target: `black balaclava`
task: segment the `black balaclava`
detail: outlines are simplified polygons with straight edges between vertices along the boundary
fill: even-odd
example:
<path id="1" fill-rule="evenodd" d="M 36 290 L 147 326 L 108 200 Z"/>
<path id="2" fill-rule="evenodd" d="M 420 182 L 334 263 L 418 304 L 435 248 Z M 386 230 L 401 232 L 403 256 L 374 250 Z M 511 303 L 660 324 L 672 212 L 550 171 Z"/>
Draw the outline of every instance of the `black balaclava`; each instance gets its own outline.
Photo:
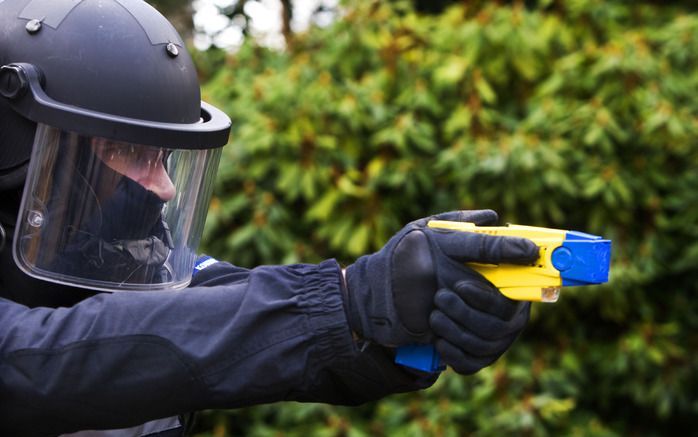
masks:
<path id="1" fill-rule="evenodd" d="M 162 216 L 163 201 L 157 196 L 126 176 L 122 176 L 113 193 L 106 201 L 98 203 L 89 220 L 77 227 L 70 225 L 66 228 L 68 237 L 61 253 L 54 262 L 53 268 L 71 275 L 114 282 L 149 283 L 167 280 L 163 267 L 172 246 L 169 230 Z"/>

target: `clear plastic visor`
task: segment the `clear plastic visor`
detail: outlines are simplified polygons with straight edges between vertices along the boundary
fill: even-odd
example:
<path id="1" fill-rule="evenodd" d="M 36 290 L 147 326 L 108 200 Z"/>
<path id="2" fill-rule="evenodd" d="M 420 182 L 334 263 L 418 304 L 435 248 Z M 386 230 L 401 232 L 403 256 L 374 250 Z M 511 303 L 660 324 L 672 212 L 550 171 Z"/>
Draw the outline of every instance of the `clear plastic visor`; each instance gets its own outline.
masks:
<path id="1" fill-rule="evenodd" d="M 222 148 L 196 150 L 149 146 L 81 135 L 38 124 L 14 240 L 13 255 L 19 267 L 33 277 L 68 285 L 106 291 L 147 290 L 185 287 L 189 283 L 209 203 L 213 183 Z"/>

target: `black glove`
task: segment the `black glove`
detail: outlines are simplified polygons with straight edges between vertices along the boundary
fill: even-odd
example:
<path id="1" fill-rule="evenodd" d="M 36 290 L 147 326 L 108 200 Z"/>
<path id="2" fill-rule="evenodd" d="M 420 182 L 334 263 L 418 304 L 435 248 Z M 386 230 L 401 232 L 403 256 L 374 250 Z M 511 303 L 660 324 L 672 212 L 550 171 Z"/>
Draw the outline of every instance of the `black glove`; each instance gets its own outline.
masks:
<path id="1" fill-rule="evenodd" d="M 523 238 L 503 237 L 426 227 L 428 220 L 468 221 L 480 225 L 494 225 L 497 221 L 496 213 L 490 210 L 449 212 L 410 223 L 394 236 L 380 251 L 360 258 L 346 269 L 348 314 L 350 326 L 362 338 L 390 347 L 419 343 L 435 343 L 445 362 L 460 373 L 472 373 L 496 360 L 508 347 L 527 322 L 530 305 L 526 302 L 516 302 L 507 298 L 478 273 L 466 266 L 464 262 L 505 263 L 529 264 L 538 259 L 538 247 L 532 242 Z"/>
<path id="2" fill-rule="evenodd" d="M 436 308 L 430 315 L 430 325 L 436 337 L 435 346 L 443 361 L 460 374 L 472 374 L 496 361 L 511 345 L 528 321 L 530 309 L 530 302 L 513 301 L 504 296 L 494 286 L 478 281 L 465 280 L 457 282 L 452 289 L 442 288 L 436 294 L 434 299 Z"/>

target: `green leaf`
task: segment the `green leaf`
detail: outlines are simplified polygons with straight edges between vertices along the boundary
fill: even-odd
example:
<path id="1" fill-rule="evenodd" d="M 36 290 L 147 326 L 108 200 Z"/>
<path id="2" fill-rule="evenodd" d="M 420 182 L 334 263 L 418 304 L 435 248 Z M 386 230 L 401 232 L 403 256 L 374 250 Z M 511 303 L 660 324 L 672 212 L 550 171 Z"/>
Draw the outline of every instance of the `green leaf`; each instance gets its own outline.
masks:
<path id="1" fill-rule="evenodd" d="M 434 70 L 433 77 L 434 83 L 438 86 L 451 86 L 457 83 L 463 79 L 469 67 L 469 63 L 465 58 L 457 56 L 450 56 L 441 66 Z"/>

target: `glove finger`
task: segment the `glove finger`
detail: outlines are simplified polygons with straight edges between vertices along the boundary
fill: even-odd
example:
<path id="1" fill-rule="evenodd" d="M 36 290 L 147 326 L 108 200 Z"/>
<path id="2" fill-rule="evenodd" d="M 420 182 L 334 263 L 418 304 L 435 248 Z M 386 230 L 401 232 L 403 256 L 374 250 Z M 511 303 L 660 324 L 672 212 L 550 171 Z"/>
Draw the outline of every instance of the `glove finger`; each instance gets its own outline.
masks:
<path id="1" fill-rule="evenodd" d="M 498 221 L 498 216 L 496 212 L 492 210 L 487 209 L 483 210 L 462 210 L 446 212 L 434 215 L 429 219 L 438 220 L 454 221 L 465 222 L 471 222 L 481 226 L 488 226 L 495 225 Z"/>
<path id="2" fill-rule="evenodd" d="M 439 338 L 435 343 L 435 348 L 439 353 L 443 361 L 459 374 L 466 375 L 473 374 L 496 361 L 499 355 L 487 357 L 476 357 L 469 355 L 447 341 Z"/>
<path id="3" fill-rule="evenodd" d="M 453 290 L 467 305 L 482 312 L 491 314 L 506 322 L 510 322 L 522 312 L 529 313 L 530 302 L 520 301 L 516 301 L 508 298 L 492 286 L 486 286 L 481 282 L 469 280 L 463 280 L 456 283 Z"/>
<path id="4" fill-rule="evenodd" d="M 500 355 L 506 351 L 516 337 L 516 335 L 511 335 L 495 340 L 484 340 L 461 326 L 441 311 L 436 310 L 431 313 L 430 320 L 431 326 L 434 334 L 460 349 L 462 351 L 474 357 L 488 357 Z"/>
<path id="5" fill-rule="evenodd" d="M 429 229 L 426 230 L 439 246 L 443 253 L 456 261 L 465 262 L 476 262 L 494 264 L 506 263 L 519 264 L 531 264 L 539 258 L 539 250 L 536 244 L 526 238 L 495 236 L 470 232 Z"/>
<path id="6" fill-rule="evenodd" d="M 510 321 L 505 321 L 496 316 L 479 310 L 470 306 L 454 292 L 446 289 L 442 289 L 437 292 L 434 298 L 434 302 L 436 307 L 451 319 L 455 321 L 464 328 L 483 339 L 492 341 L 511 336 L 520 332 L 524 328 L 528 318 L 527 312 L 520 313 Z"/>

